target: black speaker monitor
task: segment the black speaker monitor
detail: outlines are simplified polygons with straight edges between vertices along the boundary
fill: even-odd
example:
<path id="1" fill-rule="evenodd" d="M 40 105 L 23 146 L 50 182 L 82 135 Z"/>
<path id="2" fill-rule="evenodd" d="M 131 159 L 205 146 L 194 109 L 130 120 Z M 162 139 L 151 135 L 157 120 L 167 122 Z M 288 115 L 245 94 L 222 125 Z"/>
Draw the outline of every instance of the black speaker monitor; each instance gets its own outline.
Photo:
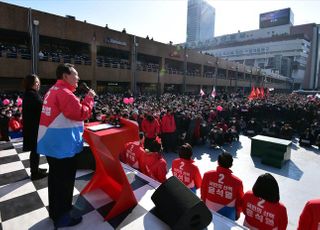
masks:
<path id="1" fill-rule="evenodd" d="M 167 224 L 174 230 L 199 230 L 203 229 L 211 223 L 212 219 L 212 215 L 210 211 L 206 206 L 204 202 L 202 201 L 188 188 L 176 177 L 172 176 L 158 187 L 158 188 L 154 193 L 151 198 L 155 205 L 154 212 L 156 216 Z"/>

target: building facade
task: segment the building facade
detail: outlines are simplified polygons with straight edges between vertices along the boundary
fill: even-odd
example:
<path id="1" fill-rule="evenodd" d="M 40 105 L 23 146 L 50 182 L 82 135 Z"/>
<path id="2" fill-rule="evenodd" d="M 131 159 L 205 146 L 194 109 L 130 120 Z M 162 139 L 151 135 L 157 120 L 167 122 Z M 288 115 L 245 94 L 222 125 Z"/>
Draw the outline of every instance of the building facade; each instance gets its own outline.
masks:
<path id="1" fill-rule="evenodd" d="M 205 1 L 203 0 L 188 0 L 187 24 L 187 37 L 186 41 L 189 42 L 198 41 L 202 41 L 213 38 L 214 34 L 215 20 L 215 9 Z"/>
<path id="2" fill-rule="evenodd" d="M 0 79 L 1 89 L 19 90 L 21 81 L 27 74 L 36 73 L 40 76 L 42 85 L 50 86 L 56 81 L 55 70 L 59 63 L 71 63 L 75 65 L 79 73 L 80 79 L 99 92 L 124 92 L 129 89 L 136 93 L 161 93 L 165 92 L 186 93 L 199 93 L 200 88 L 209 93 L 214 85 L 217 90 L 229 91 L 239 90 L 250 91 L 252 86 L 261 86 L 283 90 L 290 90 L 292 86 L 288 78 L 272 73 L 264 73 L 260 68 L 248 66 L 208 55 L 177 45 L 166 44 L 129 34 L 124 31 L 117 31 L 77 20 L 70 16 L 64 17 L 0 2 Z"/>
<path id="3" fill-rule="evenodd" d="M 319 89 L 319 54 L 320 50 L 319 45 L 319 25 L 313 23 L 309 24 L 293 26 L 293 14 L 290 8 L 287 9 L 265 13 L 260 15 L 260 25 L 261 29 L 225 35 L 204 41 L 200 42 L 191 42 L 187 43 L 188 47 L 213 56 L 237 62 L 242 64 L 261 68 L 265 73 L 276 73 L 288 77 L 292 80 L 295 89 Z"/>

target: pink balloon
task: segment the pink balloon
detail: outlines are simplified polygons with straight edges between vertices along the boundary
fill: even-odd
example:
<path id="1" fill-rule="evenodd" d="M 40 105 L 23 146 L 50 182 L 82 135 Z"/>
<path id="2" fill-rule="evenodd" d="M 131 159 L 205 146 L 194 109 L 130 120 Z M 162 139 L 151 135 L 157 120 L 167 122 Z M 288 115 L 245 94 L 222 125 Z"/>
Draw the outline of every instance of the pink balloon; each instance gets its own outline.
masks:
<path id="1" fill-rule="evenodd" d="M 21 101 L 23 100 L 19 97 L 16 102 L 17 106 L 21 106 L 23 101 Z"/>
<path id="2" fill-rule="evenodd" d="M 217 110 L 221 112 L 223 109 L 223 107 L 219 105 L 218 107 L 217 105 Z"/>
<path id="3" fill-rule="evenodd" d="M 9 105 L 10 104 L 10 100 L 8 99 L 4 99 L 3 101 L 3 105 Z"/>
<path id="4" fill-rule="evenodd" d="M 128 98 L 124 98 L 123 101 L 126 105 L 127 104 L 129 103 L 129 99 Z"/>
<path id="5" fill-rule="evenodd" d="M 134 100 L 133 96 L 132 98 L 131 96 L 128 100 L 129 105 L 130 104 L 133 104 Z"/>

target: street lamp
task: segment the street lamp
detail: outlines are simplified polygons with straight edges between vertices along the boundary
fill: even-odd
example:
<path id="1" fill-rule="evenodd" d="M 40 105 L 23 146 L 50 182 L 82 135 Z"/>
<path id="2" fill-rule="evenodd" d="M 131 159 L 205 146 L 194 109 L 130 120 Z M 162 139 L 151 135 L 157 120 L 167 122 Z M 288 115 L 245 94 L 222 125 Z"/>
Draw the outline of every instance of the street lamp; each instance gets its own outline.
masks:
<path id="1" fill-rule="evenodd" d="M 235 86 L 235 90 L 237 93 L 237 88 L 238 74 L 238 70 L 239 68 L 237 64 L 236 69 L 236 73 Z"/>
<path id="2" fill-rule="evenodd" d="M 258 72 L 257 77 L 258 77 L 256 80 L 256 84 L 259 84 L 260 83 L 260 79 L 259 78 L 261 78 L 261 68 L 259 67 L 257 67 L 257 74 Z"/>
<path id="3" fill-rule="evenodd" d="M 157 98 L 159 102 L 160 99 L 160 68 L 158 68 L 157 77 Z"/>
<path id="4" fill-rule="evenodd" d="M 97 90 L 96 72 L 97 58 L 97 52 L 96 37 L 96 33 L 94 32 L 92 37 L 91 46 L 91 56 L 92 72 L 92 88 L 95 90 Z"/>
<path id="5" fill-rule="evenodd" d="M 136 36 L 133 36 L 132 54 L 131 63 L 131 93 L 132 91 L 135 96 L 136 94 L 136 72 L 137 54 L 137 48 L 139 44 L 138 44 L 136 40 Z"/>
<path id="6" fill-rule="evenodd" d="M 183 77 L 183 93 L 186 93 L 186 83 L 187 67 L 187 46 L 185 43 L 184 50 L 184 65 L 183 67 L 184 69 L 183 74 L 184 72 Z"/>
<path id="7" fill-rule="evenodd" d="M 250 88 L 252 88 L 252 84 L 253 70 L 253 66 L 250 71 Z"/>
<path id="8" fill-rule="evenodd" d="M 38 58 L 39 52 L 39 24 L 40 24 L 39 20 L 33 20 L 31 26 L 31 38 L 32 62 L 32 73 L 34 74 L 38 74 L 38 64 L 39 56 Z"/>
<path id="9" fill-rule="evenodd" d="M 37 20 L 33 20 L 33 24 L 36 26 L 40 25 L 39 24 L 39 21 Z"/>
<path id="10" fill-rule="evenodd" d="M 263 85 L 264 89 L 266 87 L 267 79 L 267 75 L 268 74 L 264 73 L 264 78 Z"/>
<path id="11" fill-rule="evenodd" d="M 215 76 L 215 86 L 217 86 L 218 71 L 218 68 L 219 62 L 217 58 L 215 65 L 216 63 L 214 78 Z"/>
<path id="12" fill-rule="evenodd" d="M 231 67 L 232 70 L 232 74 L 229 78 L 229 86 L 231 90 L 232 84 L 233 75 L 232 77 L 233 73 L 234 75 L 234 68 L 235 70 L 234 66 Z"/>
<path id="13" fill-rule="evenodd" d="M 261 85 L 261 87 L 264 87 L 265 82 L 266 78 L 266 72 L 264 71 L 262 71 Z"/>

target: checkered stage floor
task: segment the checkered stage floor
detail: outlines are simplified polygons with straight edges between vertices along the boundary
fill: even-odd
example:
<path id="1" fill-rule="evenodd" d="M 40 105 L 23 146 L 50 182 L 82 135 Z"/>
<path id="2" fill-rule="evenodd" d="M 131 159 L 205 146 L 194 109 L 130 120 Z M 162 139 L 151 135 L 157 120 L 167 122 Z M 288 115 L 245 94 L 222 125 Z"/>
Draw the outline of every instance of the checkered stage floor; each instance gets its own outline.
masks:
<path id="1" fill-rule="evenodd" d="M 47 178 L 35 181 L 30 180 L 29 152 L 22 152 L 22 142 L 18 141 L 13 143 L 0 143 L 0 230 L 22 230 L 26 229 L 39 230 L 50 230 L 54 228 L 52 220 L 48 216 L 47 208 L 48 210 Z M 74 205 L 83 217 L 83 221 L 78 225 L 67 229 L 76 229 L 91 230 L 109 229 L 138 230 L 144 229 L 161 230 L 171 229 L 165 223 L 152 214 L 152 210 L 154 205 L 151 199 L 152 194 L 159 185 L 159 183 L 133 169 L 123 163 L 123 167 L 139 205 L 126 211 L 108 222 L 105 222 L 103 217 L 109 212 L 114 203 L 105 193 L 98 189 L 80 196 L 80 192 L 90 180 L 93 174 L 92 170 L 77 170 L 74 192 Z M 244 229 L 243 227 L 232 221 L 213 212 L 213 218 L 207 230 L 217 229 L 221 230 L 230 229 Z M 46 159 L 43 155 L 40 159 L 40 168 L 49 168 Z"/>
<path id="2" fill-rule="evenodd" d="M 48 216 L 48 211 L 47 178 L 36 181 L 31 181 L 29 177 L 30 173 L 29 162 L 29 152 L 22 152 L 22 142 L 10 143 L 0 144 L 0 230 L 20 229 L 53 229 L 53 223 Z M 83 196 L 79 193 L 89 181 L 93 174 L 92 170 L 77 170 L 74 192 L 74 198 L 75 206 L 80 210 L 83 217 L 83 222 L 72 229 L 127 229 L 139 229 L 140 223 L 145 229 L 148 222 L 155 229 L 167 229 L 167 226 L 149 212 L 154 206 L 150 198 L 155 188 L 159 184 L 140 174 L 128 167 L 124 166 L 125 171 L 139 204 L 135 207 L 107 222 L 103 222 L 103 216 L 105 216 L 113 205 L 113 201 L 109 198 L 101 190 L 96 190 Z M 44 156 L 40 157 L 40 167 L 45 168 L 49 168 Z M 147 214 L 148 218 L 144 218 Z"/>

